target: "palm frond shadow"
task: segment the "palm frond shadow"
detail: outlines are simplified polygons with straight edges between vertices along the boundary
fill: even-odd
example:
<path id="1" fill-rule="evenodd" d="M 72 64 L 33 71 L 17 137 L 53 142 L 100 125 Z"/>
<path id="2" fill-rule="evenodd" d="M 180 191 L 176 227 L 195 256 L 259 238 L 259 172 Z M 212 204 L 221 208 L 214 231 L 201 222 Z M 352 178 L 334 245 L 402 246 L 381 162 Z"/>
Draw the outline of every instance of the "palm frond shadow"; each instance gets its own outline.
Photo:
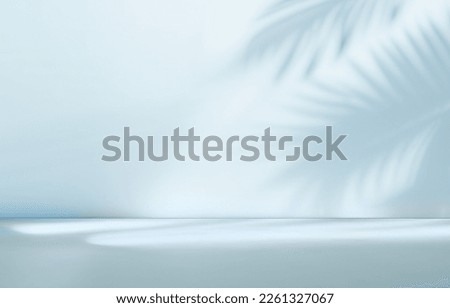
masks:
<path id="1" fill-rule="evenodd" d="M 268 9 L 262 17 L 263 20 L 272 20 L 252 38 L 247 48 L 244 58 L 247 62 L 258 60 L 268 55 L 272 56 L 282 52 L 284 55 L 279 66 L 277 78 L 282 77 L 291 65 L 301 57 L 303 67 L 302 72 L 305 77 L 313 72 L 324 54 L 331 50 L 338 56 L 343 52 L 355 37 L 366 34 L 366 32 L 376 21 L 379 27 L 380 20 L 384 20 L 388 26 L 396 17 L 406 2 L 402 0 L 379 0 L 375 1 L 359 0 L 309 0 L 303 1 L 281 0 Z"/>
<path id="2" fill-rule="evenodd" d="M 377 215 L 424 216 L 440 215 L 446 200 L 450 200 L 450 192 L 446 186 L 435 183 L 450 183 L 450 168 L 443 168 L 450 155 L 450 148 L 438 143 L 450 139 L 448 127 L 450 113 L 450 42 L 444 33 L 449 33 L 450 25 L 446 25 L 445 29 L 440 29 L 431 23 L 412 34 L 406 35 L 404 42 L 393 42 L 373 52 L 372 56 L 377 72 L 356 63 L 351 64 L 355 82 L 348 84 L 329 84 L 321 82 L 313 82 L 321 95 L 298 98 L 310 100 L 321 106 L 323 110 L 329 110 L 323 117 L 329 120 L 343 131 L 350 132 L 353 145 L 359 145 L 351 149 L 351 167 L 346 164 L 309 165 L 300 163 L 298 171 L 316 187 L 314 196 L 308 197 L 312 202 L 298 208 L 299 198 L 294 202 L 299 211 L 326 213 L 330 215 L 366 215 L 370 206 L 380 204 L 410 204 L 409 208 L 390 207 L 389 209 L 372 209 Z M 299 114 L 306 115 L 300 104 L 296 109 Z M 312 208 L 324 204 L 329 204 L 328 208 Z M 339 109 L 348 111 L 343 113 L 332 113 Z M 299 173 L 290 171 L 288 172 L 293 176 Z M 424 196 L 430 200 L 419 200 Z M 403 202 L 394 202 L 399 199 L 403 198 Z M 426 209 L 423 203 L 428 203 Z M 430 150 L 430 146 L 436 147 Z"/>

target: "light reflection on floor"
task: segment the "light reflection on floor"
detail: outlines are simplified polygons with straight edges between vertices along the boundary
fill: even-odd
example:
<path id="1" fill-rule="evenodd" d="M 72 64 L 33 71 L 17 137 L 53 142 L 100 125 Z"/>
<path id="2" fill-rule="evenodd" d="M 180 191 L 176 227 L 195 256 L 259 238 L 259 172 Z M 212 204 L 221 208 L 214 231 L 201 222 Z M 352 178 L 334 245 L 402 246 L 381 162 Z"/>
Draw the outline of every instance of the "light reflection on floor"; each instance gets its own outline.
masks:
<path id="1" fill-rule="evenodd" d="M 0 220 L 0 286 L 153 287 L 336 287 L 445 286 L 450 287 L 450 220 L 425 219 L 389 220 L 364 219 L 338 220 L 260 219 L 108 219 L 96 220 Z"/>

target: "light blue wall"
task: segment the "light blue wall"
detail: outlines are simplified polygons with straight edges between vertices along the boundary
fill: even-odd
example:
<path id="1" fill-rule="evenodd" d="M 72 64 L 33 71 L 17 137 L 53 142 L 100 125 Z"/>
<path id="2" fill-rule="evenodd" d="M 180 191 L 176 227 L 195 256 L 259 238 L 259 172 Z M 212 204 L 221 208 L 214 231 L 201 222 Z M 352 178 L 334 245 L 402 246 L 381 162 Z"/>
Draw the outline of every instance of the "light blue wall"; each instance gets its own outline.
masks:
<path id="1" fill-rule="evenodd" d="M 0 6 L 0 217 L 381 217 L 450 217 L 449 115 L 450 99 L 450 10 L 448 1 L 401 0 L 355 1 L 209 1 L 205 0 L 185 1 L 15 1 L 5 0 Z M 322 133 L 326 125 L 333 125 L 336 133 L 349 135 L 344 146 L 349 161 L 293 162 L 176 162 L 103 162 L 102 139 L 109 134 L 120 135 L 124 126 L 129 126 L 138 135 L 170 135 L 176 126 L 186 130 L 193 126 L 202 135 L 261 135 L 269 125 L 277 135 L 303 136 Z"/>

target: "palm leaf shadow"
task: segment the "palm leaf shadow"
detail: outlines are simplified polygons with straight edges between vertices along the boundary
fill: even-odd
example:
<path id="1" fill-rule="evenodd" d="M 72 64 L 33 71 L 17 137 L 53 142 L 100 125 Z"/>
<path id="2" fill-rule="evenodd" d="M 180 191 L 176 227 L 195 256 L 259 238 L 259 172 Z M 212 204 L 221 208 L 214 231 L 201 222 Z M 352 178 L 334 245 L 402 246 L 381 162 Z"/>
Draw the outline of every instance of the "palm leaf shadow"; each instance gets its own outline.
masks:
<path id="1" fill-rule="evenodd" d="M 363 0 L 307 0 L 303 1 L 287 0 L 281 0 L 267 10 L 262 19 L 274 19 L 270 23 L 257 33 L 251 40 L 248 46 L 244 57 L 247 62 L 260 59 L 267 55 L 272 55 L 284 50 L 285 54 L 278 70 L 277 78 L 282 77 L 300 54 L 304 62 L 303 75 L 307 76 L 315 69 L 323 54 L 329 49 L 333 49 L 338 56 L 343 52 L 358 33 L 357 29 L 364 33 L 372 26 L 375 20 L 384 19 L 388 24 L 394 20 L 405 3 L 405 0 L 379 0 L 375 1 Z"/>
<path id="2" fill-rule="evenodd" d="M 351 159 L 354 166 L 352 171 L 346 164 L 313 165 L 299 164 L 299 171 L 312 183 L 319 186 L 315 191 L 311 208 L 321 204 L 329 204 L 329 208 L 312 209 L 318 213 L 349 214 L 367 215 L 363 205 L 369 206 L 375 194 L 379 197 L 373 204 L 385 203 L 402 197 L 409 202 L 419 196 L 441 195 L 440 201 L 449 200 L 449 192 L 448 187 L 439 186 L 437 192 L 434 183 L 450 183 L 450 174 L 443 166 L 450 155 L 450 147 L 443 147 L 438 141 L 449 140 L 448 125 L 450 104 L 450 43 L 444 34 L 450 31 L 449 23 L 443 30 L 430 23 L 413 34 L 408 34 L 403 42 L 393 42 L 373 52 L 372 57 L 376 65 L 377 73 L 357 63 L 352 64 L 356 82 L 349 85 L 343 81 L 339 84 L 313 82 L 321 95 L 306 98 L 321 106 L 325 113 L 324 118 L 333 119 L 334 125 L 352 133 L 352 144 L 362 145 L 352 151 Z M 438 205 L 433 209 L 425 208 L 418 201 L 417 206 L 401 211 L 394 207 L 376 213 L 395 215 L 408 213 L 407 216 L 436 214 L 441 210 Z M 403 187 L 390 191 L 386 183 L 394 184 L 400 173 L 404 183 Z M 402 164 L 402 159 L 409 157 L 412 152 L 417 153 L 409 159 L 410 164 Z M 305 113 L 301 106 L 292 107 L 304 117 Z M 332 114 L 338 109 L 346 109 L 348 113 Z M 422 175 L 421 184 L 417 185 L 418 173 Z M 438 147 L 431 151 L 424 151 L 430 146 Z M 337 200 L 341 200 L 340 208 L 336 209 Z M 356 197 L 356 192 L 367 192 L 362 194 Z M 299 173 L 290 172 L 293 177 Z M 298 198 L 294 204 L 298 207 Z"/>

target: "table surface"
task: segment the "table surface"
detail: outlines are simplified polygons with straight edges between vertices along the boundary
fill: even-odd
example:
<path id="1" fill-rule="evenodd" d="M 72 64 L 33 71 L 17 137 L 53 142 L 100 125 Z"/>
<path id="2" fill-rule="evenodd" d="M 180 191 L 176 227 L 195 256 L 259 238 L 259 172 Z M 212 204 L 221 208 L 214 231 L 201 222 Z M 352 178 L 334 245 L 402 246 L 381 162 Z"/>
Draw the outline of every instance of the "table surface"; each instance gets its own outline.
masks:
<path id="1" fill-rule="evenodd" d="M 450 220 L 440 219 L 41 219 L 37 220 L 0 220 L 0 287 L 6 287 L 450 287 Z"/>

